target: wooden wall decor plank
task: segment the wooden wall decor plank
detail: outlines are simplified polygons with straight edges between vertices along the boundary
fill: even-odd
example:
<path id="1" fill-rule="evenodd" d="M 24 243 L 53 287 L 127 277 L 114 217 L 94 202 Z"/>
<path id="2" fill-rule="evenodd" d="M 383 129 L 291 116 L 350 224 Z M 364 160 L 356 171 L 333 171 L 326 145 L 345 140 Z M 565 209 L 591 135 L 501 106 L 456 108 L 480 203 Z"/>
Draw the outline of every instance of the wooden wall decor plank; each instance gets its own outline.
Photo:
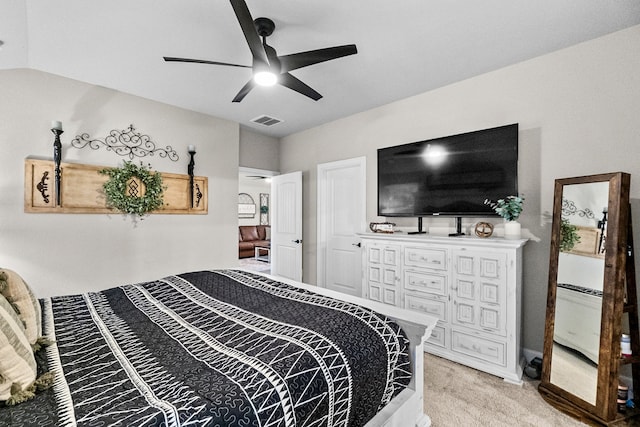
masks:
<path id="1" fill-rule="evenodd" d="M 62 176 L 61 183 L 61 206 L 55 206 L 55 199 L 53 178 L 54 170 L 54 164 L 52 160 L 25 159 L 24 204 L 24 212 L 29 213 L 81 213 L 114 214 L 121 213 L 117 210 L 106 206 L 106 199 L 102 187 L 105 183 L 109 177 L 98 172 L 109 167 L 71 163 L 61 163 Z M 157 172 L 162 176 L 164 189 L 163 196 L 163 207 L 149 214 L 208 214 L 208 177 L 194 176 L 194 199 L 192 208 L 189 198 L 189 175 Z"/>

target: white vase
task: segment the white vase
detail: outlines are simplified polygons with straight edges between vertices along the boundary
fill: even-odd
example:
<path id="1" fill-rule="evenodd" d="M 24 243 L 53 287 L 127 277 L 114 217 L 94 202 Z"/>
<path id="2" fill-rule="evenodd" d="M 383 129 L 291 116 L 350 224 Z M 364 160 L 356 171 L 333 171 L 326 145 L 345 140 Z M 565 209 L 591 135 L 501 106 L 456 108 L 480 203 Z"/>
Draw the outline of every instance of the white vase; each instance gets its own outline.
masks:
<path id="1" fill-rule="evenodd" d="M 512 221 L 505 221 L 504 226 L 504 237 L 507 239 L 521 239 L 521 224 L 514 220 Z"/>

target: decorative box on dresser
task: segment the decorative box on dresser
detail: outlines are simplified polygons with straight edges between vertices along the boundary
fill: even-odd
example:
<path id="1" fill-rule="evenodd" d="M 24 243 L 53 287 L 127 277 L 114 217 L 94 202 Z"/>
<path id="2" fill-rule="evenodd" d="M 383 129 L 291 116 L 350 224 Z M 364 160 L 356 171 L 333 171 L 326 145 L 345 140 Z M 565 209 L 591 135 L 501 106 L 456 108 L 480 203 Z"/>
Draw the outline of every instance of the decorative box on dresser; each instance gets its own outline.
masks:
<path id="1" fill-rule="evenodd" d="M 422 235 L 364 233 L 359 235 L 362 239 L 363 253 L 363 295 L 367 298 L 412 310 L 424 312 L 438 317 L 438 324 L 425 344 L 425 351 L 503 378 L 509 382 L 520 384 L 524 365 L 520 343 L 521 323 L 522 249 L 527 239 L 512 240 L 503 238 L 445 237 Z"/>

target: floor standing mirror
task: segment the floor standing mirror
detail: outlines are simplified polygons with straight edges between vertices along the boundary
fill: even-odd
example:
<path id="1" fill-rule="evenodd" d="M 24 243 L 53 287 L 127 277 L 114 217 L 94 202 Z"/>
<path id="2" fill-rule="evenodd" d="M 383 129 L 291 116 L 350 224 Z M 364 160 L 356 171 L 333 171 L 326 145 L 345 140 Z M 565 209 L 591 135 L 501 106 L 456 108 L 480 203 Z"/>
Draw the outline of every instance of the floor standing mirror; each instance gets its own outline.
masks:
<path id="1" fill-rule="evenodd" d="M 629 199 L 630 175 L 624 172 L 555 180 L 555 186 L 547 308 L 542 375 L 539 391 L 545 400 L 562 411 L 589 423 L 606 425 L 623 416 L 618 410 L 617 401 L 620 367 L 625 364 L 634 365 L 632 375 L 635 379 L 639 357 L 637 300 L 635 290 L 635 274 L 633 261 Z M 622 332 L 632 335 L 633 358 L 621 358 L 620 341 Z M 636 394 L 640 396 L 640 383 L 634 381 L 637 388 Z"/>

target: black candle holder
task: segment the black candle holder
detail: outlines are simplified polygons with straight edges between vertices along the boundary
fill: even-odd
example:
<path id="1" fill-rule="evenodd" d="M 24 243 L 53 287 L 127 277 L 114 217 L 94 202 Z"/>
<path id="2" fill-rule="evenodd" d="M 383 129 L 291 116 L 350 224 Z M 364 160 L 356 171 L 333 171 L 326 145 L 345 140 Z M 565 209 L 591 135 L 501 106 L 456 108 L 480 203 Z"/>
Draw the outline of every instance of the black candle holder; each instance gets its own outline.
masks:
<path id="1" fill-rule="evenodd" d="M 195 166 L 194 157 L 196 153 L 195 148 L 190 147 L 188 152 L 190 156 L 190 161 L 188 165 L 188 172 L 190 184 L 189 186 L 190 192 L 190 200 L 191 208 L 195 207 L 194 206 L 194 168 Z"/>
<path id="2" fill-rule="evenodd" d="M 54 150 L 53 159 L 54 157 L 55 172 L 54 176 L 55 186 L 55 206 L 61 206 L 61 170 L 60 168 L 62 152 L 62 147 L 60 139 L 60 135 L 65 131 L 61 130 L 63 129 L 53 128 L 50 130 L 54 133 L 55 137 L 53 146 Z"/>
<path id="3" fill-rule="evenodd" d="M 606 237 L 607 215 L 608 211 L 605 207 L 605 209 L 603 209 L 603 216 L 602 220 L 598 221 L 598 227 L 600 230 L 600 234 L 598 246 L 598 252 L 599 254 L 603 254 L 605 250 L 604 246 L 605 244 Z"/>

